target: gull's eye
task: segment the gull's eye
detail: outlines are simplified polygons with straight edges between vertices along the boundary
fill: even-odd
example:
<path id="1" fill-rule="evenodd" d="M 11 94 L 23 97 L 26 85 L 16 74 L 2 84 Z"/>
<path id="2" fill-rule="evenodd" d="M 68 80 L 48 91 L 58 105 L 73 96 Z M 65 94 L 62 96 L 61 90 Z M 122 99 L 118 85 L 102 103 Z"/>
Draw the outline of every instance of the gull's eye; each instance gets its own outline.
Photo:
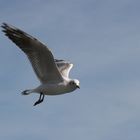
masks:
<path id="1" fill-rule="evenodd" d="M 70 85 L 74 85 L 76 84 L 72 81 L 71 80 Z"/>

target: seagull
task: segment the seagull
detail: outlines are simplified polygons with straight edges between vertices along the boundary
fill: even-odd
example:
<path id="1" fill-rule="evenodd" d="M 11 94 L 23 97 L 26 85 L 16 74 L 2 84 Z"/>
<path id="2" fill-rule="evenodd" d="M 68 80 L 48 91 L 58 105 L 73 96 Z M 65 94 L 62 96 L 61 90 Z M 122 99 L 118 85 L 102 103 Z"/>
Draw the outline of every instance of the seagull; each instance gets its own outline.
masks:
<path id="1" fill-rule="evenodd" d="M 2 30 L 9 39 L 13 42 L 25 53 L 29 60 L 31 64 L 36 75 L 40 82 L 39 86 L 33 89 L 24 90 L 21 95 L 28 95 L 32 93 L 36 93 L 40 94 L 38 100 L 34 103 L 34 107 L 35 106 L 43 102 L 45 95 L 58 95 L 68 93 L 73 91 L 80 87 L 80 83 L 79 80 L 75 79 L 70 79 L 69 77 L 69 73 L 73 66 L 73 64 L 67 61 L 63 60 L 55 59 L 52 53 L 48 47 L 35 38 L 23 31 L 13 26 L 6 23 L 4 23 L 0 26 L 3 28 Z"/>

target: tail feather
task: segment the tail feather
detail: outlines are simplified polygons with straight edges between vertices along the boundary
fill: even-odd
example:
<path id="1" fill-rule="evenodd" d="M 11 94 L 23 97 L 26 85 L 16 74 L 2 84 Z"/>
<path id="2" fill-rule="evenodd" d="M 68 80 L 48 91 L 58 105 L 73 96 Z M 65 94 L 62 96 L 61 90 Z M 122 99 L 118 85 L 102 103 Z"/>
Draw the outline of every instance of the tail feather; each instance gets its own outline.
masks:
<path id="1" fill-rule="evenodd" d="M 32 91 L 32 90 L 25 90 L 20 94 L 24 95 L 28 95 L 33 92 Z"/>

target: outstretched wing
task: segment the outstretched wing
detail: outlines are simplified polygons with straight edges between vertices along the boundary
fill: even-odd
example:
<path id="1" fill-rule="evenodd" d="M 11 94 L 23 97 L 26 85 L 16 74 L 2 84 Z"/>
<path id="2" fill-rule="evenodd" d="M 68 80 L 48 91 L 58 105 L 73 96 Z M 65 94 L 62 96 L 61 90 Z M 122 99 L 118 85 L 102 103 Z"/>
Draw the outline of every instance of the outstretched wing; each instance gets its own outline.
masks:
<path id="1" fill-rule="evenodd" d="M 21 30 L 17 28 L 12 26 L 5 23 L 4 22 L 2 26 L 1 26 L 3 29 L 3 31 L 7 37 L 11 40 L 26 54 L 28 58 L 31 63 L 34 70 L 41 83 L 45 83 L 49 81 L 63 81 L 63 80 L 62 76 L 57 67 L 54 61 L 54 58 L 50 50 L 42 43 L 35 38 L 26 33 Z"/>
<path id="2" fill-rule="evenodd" d="M 56 63 L 59 70 L 62 75 L 63 76 L 67 78 L 69 78 L 69 73 L 73 66 L 73 64 L 69 62 L 68 61 L 55 59 L 55 63 Z"/>

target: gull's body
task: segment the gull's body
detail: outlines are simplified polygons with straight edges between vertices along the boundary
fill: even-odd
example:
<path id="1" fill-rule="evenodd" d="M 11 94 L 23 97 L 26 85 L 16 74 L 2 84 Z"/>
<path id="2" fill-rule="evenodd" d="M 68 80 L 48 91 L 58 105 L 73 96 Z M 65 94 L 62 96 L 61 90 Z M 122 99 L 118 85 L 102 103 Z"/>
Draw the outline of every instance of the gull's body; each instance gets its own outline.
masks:
<path id="1" fill-rule="evenodd" d="M 36 105 L 40 103 L 44 100 L 44 96 L 47 95 L 57 95 L 66 93 L 74 91 L 78 86 L 79 88 L 79 81 L 75 79 L 73 79 L 73 80 L 69 78 L 69 73 L 71 69 L 73 66 L 74 65 L 68 62 L 67 61 L 54 59 L 53 55 L 49 49 L 45 45 L 40 42 L 35 38 L 26 33 L 19 29 L 15 27 L 9 25 L 5 23 L 3 23 L 2 28 L 3 28 L 3 32 L 5 32 L 5 35 L 17 45 L 27 56 L 37 76 L 40 81 L 41 85 L 34 89 L 32 89 L 26 90 L 21 93 L 24 95 L 28 95 L 31 93 L 39 93 L 40 95 L 39 100 L 33 105 Z"/>

